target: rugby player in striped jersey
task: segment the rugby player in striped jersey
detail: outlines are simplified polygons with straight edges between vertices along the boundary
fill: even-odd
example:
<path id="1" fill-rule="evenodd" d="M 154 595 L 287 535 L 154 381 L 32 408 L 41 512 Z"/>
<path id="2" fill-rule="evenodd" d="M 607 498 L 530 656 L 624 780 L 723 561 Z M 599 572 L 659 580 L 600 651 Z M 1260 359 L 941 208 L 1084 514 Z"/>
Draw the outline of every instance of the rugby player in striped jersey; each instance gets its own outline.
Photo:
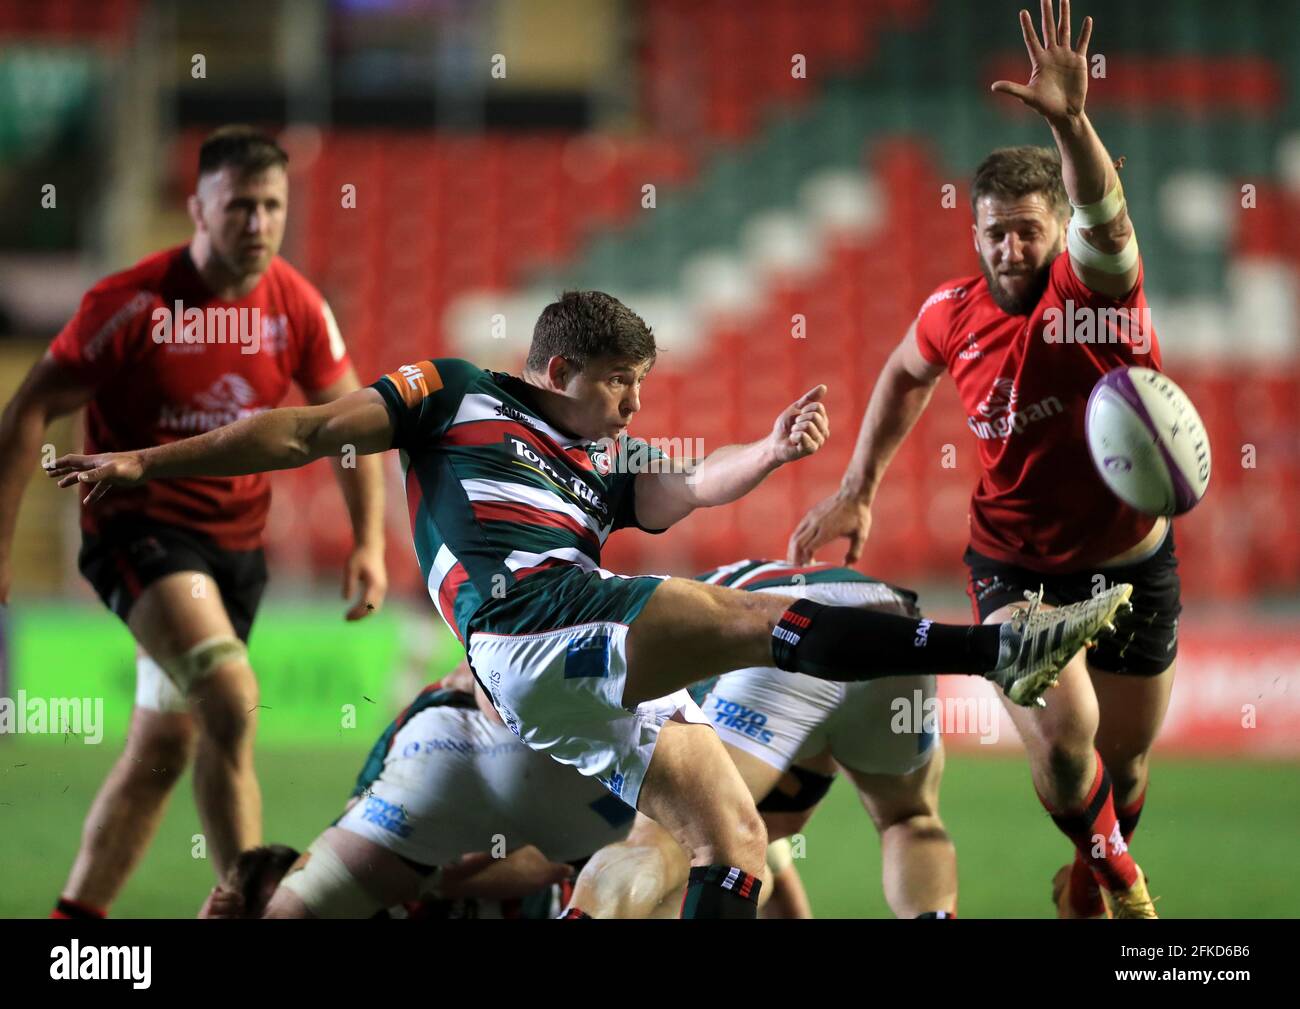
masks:
<path id="1" fill-rule="evenodd" d="M 991 678 L 1017 703 L 1036 704 L 1072 654 L 1103 631 L 1126 602 L 1130 587 L 1120 584 L 1095 598 L 1051 611 L 1028 609 L 1002 625 L 957 626 L 660 576 L 625 577 L 600 568 L 600 549 L 611 531 L 630 526 L 660 533 L 696 509 L 732 503 L 757 487 L 771 471 L 818 451 L 830 432 L 820 385 L 779 413 L 768 432 L 753 442 L 722 447 L 703 459 L 670 465 L 626 433 L 656 355 L 654 336 L 641 318 L 607 293 L 574 291 L 546 307 L 538 319 L 522 377 L 484 370 L 457 358 L 410 364 L 334 404 L 269 411 L 193 439 L 144 450 L 56 459 L 48 472 L 64 486 L 88 485 L 91 499 L 118 485 L 200 474 L 239 474 L 293 467 L 352 449 L 363 454 L 402 451 L 415 550 L 436 608 L 466 648 L 474 675 L 508 726 L 529 746 L 577 768 L 665 828 L 692 857 L 684 915 L 753 918 L 767 845 L 765 830 L 744 782 L 684 688 L 696 679 L 737 669 L 766 665 L 848 683 L 907 673 L 963 673 Z"/>

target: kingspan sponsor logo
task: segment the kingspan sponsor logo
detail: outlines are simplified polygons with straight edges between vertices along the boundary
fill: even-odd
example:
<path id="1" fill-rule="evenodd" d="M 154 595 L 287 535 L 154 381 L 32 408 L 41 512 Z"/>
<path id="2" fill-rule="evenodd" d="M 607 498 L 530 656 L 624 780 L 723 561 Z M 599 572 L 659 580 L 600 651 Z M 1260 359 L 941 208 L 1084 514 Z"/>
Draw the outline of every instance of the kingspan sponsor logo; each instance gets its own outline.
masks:
<path id="1" fill-rule="evenodd" d="M 989 393 L 977 409 L 977 416 L 968 416 L 967 425 L 980 440 L 998 440 L 1007 438 L 1012 432 L 1021 433 L 1031 424 L 1062 413 L 1065 409 L 1059 398 L 1051 395 L 1023 409 L 1018 402 L 1018 389 L 1014 378 L 997 378 Z"/>
<path id="2" fill-rule="evenodd" d="M 257 405 L 257 392 L 244 376 L 234 373 L 227 373 L 218 378 L 209 388 L 195 395 L 190 403 L 181 405 L 163 404 L 159 416 L 158 425 L 161 429 L 181 433 L 207 432 L 265 411 L 266 407 Z"/>

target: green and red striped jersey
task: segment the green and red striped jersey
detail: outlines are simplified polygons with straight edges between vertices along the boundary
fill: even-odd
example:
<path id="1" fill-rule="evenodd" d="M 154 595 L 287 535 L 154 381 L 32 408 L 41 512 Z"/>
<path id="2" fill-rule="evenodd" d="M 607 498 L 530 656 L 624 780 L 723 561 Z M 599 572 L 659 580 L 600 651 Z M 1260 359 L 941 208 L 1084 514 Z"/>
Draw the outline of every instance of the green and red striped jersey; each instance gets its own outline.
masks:
<path id="1" fill-rule="evenodd" d="M 772 560 L 750 559 L 719 567 L 695 576 L 695 580 L 750 591 L 755 591 L 768 588 L 791 587 L 815 584 L 836 584 L 850 582 L 885 585 L 877 579 L 871 578 L 852 568 L 820 563 L 798 566 Z"/>
<path id="2" fill-rule="evenodd" d="M 401 452 L 414 547 L 429 592 L 441 616 L 465 644 L 471 618 L 486 600 L 503 598 L 513 585 L 535 572 L 564 563 L 592 571 L 599 567 L 601 546 L 613 530 L 629 526 L 640 528 L 635 515 L 634 481 L 643 464 L 664 457 L 644 441 L 623 437 L 616 443 L 587 441 L 556 429 L 537 409 L 532 388 L 519 377 L 486 370 L 460 359 L 438 359 L 405 366 L 373 383 L 389 410 L 394 429 L 393 447 Z"/>

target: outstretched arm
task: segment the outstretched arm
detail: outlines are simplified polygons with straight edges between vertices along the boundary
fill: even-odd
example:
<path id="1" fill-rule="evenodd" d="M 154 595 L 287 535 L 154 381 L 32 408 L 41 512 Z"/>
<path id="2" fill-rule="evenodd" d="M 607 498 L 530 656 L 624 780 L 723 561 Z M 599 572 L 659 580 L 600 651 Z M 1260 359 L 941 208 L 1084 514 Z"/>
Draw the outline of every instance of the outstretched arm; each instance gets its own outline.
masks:
<path id="1" fill-rule="evenodd" d="M 348 621 L 361 619 L 381 607 L 386 594 L 387 579 L 384 561 L 384 491 L 382 470 L 379 459 L 358 457 L 345 451 L 333 459 L 335 475 L 346 504 L 353 532 L 354 546 L 345 565 L 342 593 L 344 599 L 357 598 L 346 614 Z M 305 393 L 312 405 L 327 404 L 358 391 L 361 386 L 353 368 L 349 365 L 343 376 L 330 386 Z"/>
<path id="2" fill-rule="evenodd" d="M 888 464 L 925 409 L 944 369 L 927 361 L 918 349 L 915 320 L 891 355 L 878 378 L 862 420 L 854 452 L 843 477 L 840 490 L 812 507 L 805 515 L 788 541 L 787 560 L 798 565 L 810 563 L 819 548 L 843 536 L 850 541 L 843 560 L 847 566 L 859 562 L 871 527 L 871 507 Z"/>
<path id="3" fill-rule="evenodd" d="M 70 455 L 57 458 L 47 472 L 65 488 L 79 483 L 95 485 L 86 500 L 101 498 L 111 485 L 128 486 L 150 479 L 204 476 L 231 476 L 298 467 L 319 458 L 340 454 L 349 446 L 362 456 L 391 448 L 394 427 L 380 394 L 367 387 L 323 405 L 270 410 L 198 436 L 147 449 L 87 456 Z"/>
<path id="4" fill-rule="evenodd" d="M 94 390 L 58 362 L 48 351 L 32 368 L 0 416 L 0 605 L 7 604 L 11 577 L 9 558 L 22 497 L 28 482 L 35 471 L 48 425 L 52 420 L 78 410 L 91 398 Z"/>
<path id="5" fill-rule="evenodd" d="M 1044 117 L 1051 129 L 1061 155 L 1063 182 L 1075 212 L 1077 234 L 1070 239 L 1071 263 L 1080 281 L 1091 290 L 1117 298 L 1129 294 L 1137 280 L 1139 264 L 1133 230 L 1115 166 L 1085 112 L 1088 75 L 1087 47 L 1092 33 L 1092 19 L 1085 17 L 1077 44 L 1071 45 L 1070 0 L 1062 0 L 1060 21 L 1054 17 L 1052 0 L 1041 0 L 1042 44 L 1039 40 L 1027 10 L 1019 12 L 1022 32 L 1031 63 L 1031 77 L 1025 85 L 1003 80 L 994 83 L 991 90 L 1012 95 Z"/>
<path id="6" fill-rule="evenodd" d="M 770 473 L 782 465 L 818 451 L 829 435 L 829 421 L 821 400 L 827 388 L 820 384 L 780 413 L 769 436 L 749 444 L 724 446 L 696 464 L 675 472 L 639 474 L 635 484 L 637 521 L 646 529 L 663 529 L 675 523 L 697 508 L 722 505 L 736 500 L 753 490 Z"/>

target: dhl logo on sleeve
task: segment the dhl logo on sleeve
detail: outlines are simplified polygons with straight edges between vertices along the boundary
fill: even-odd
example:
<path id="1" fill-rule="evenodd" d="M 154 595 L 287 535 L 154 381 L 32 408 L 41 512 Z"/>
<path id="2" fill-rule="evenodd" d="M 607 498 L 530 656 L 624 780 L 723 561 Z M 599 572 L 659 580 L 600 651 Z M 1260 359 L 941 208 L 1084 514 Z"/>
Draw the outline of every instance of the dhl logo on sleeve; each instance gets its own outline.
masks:
<path id="1" fill-rule="evenodd" d="M 415 407 L 425 398 L 443 387 L 443 382 L 433 362 L 427 360 L 414 364 L 403 365 L 396 371 L 385 376 L 398 391 L 407 407 Z"/>

